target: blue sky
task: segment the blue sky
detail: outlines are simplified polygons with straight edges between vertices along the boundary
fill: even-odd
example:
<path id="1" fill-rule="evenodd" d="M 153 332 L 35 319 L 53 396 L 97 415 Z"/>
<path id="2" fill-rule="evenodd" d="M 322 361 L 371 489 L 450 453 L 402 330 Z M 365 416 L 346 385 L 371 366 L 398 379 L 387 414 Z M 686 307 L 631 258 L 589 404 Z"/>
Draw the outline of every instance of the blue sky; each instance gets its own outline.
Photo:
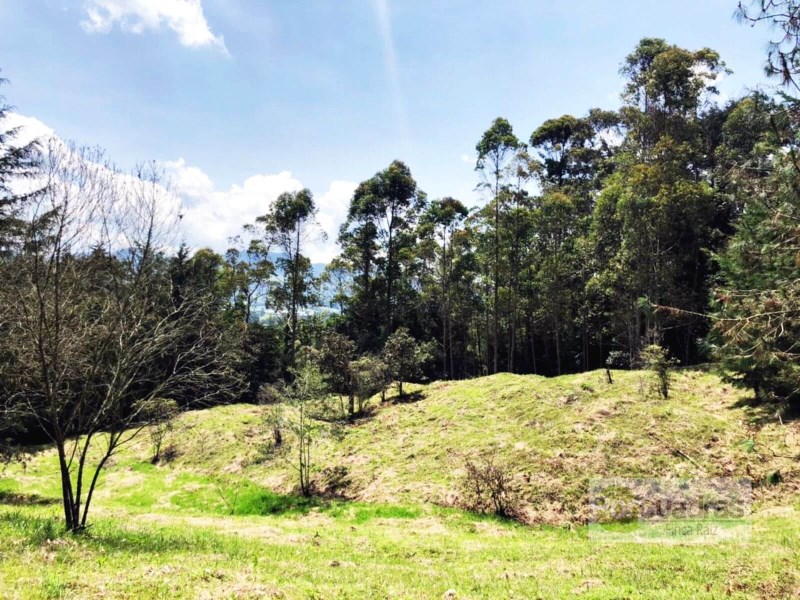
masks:
<path id="1" fill-rule="evenodd" d="M 731 97 L 764 82 L 762 69 L 768 32 L 734 22 L 735 0 L 642 0 L 549 2 L 534 0 L 11 0 L 0 0 L 0 67 L 12 83 L 4 92 L 19 114 L 34 118 L 63 138 L 104 147 L 115 161 L 128 168 L 141 159 L 163 161 L 181 188 L 187 205 L 186 236 L 191 243 L 225 249 L 225 238 L 265 209 L 280 191 L 309 186 L 321 204 L 320 221 L 333 238 L 354 186 L 398 157 L 408 163 L 420 185 L 431 197 L 454 195 L 471 205 L 478 202 L 472 161 L 475 143 L 495 116 L 506 116 L 524 140 L 542 120 L 566 113 L 583 114 L 591 107 L 616 108 L 622 85 L 617 69 L 641 37 L 656 36 L 692 49 L 708 46 L 718 51 L 734 73 L 719 83 L 723 94 Z M 336 251 L 331 240 L 314 244 L 313 259 L 326 260 Z"/>

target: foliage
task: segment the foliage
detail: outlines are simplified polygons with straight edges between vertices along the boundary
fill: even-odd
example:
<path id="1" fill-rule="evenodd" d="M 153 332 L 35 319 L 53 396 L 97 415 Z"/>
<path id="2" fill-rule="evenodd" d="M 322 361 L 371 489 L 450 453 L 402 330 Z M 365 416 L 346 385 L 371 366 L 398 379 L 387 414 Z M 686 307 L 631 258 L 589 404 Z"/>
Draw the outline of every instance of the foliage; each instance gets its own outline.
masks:
<path id="1" fill-rule="evenodd" d="M 669 357 L 667 350 L 656 344 L 652 344 L 645 347 L 642 352 L 641 358 L 643 366 L 655 376 L 657 390 L 659 394 L 663 399 L 667 399 L 669 396 L 670 385 L 673 374 L 672 373 L 676 361 Z"/>
<path id="2" fill-rule="evenodd" d="M 766 69 L 768 75 L 779 78 L 784 85 L 797 86 L 796 78 L 800 71 L 800 4 L 795 0 L 743 0 L 738 3 L 737 17 L 754 24 L 761 22 L 766 22 L 774 29 L 778 30 L 778 36 L 769 42 Z"/>
<path id="3" fill-rule="evenodd" d="M 310 260 L 303 254 L 304 246 L 314 239 L 322 239 L 326 235 L 320 229 L 316 219 L 317 209 L 311 192 L 306 188 L 298 192 L 285 192 L 278 197 L 268 213 L 257 218 L 255 225 L 248 226 L 247 231 L 256 236 L 250 243 L 250 252 L 266 263 L 259 274 L 259 281 L 271 273 L 269 254 L 271 249 L 276 248 L 280 253 L 277 263 L 277 270 L 283 275 L 280 284 L 272 286 L 270 295 L 276 309 L 283 312 L 285 316 L 286 370 L 295 367 L 296 353 L 300 342 L 298 338 L 300 311 L 316 302 L 316 291 Z M 248 282 L 245 289 L 251 289 L 255 282 Z"/>
<path id="4" fill-rule="evenodd" d="M 159 249 L 170 240 L 170 228 L 174 225 L 173 198 L 155 165 L 145 165 L 124 179 L 98 152 L 66 146 L 51 140 L 43 154 L 42 168 L 51 185 L 29 200 L 20 249 L 0 262 L 0 273 L 6 284 L 0 288 L 0 334 L 7 358 L 0 363 L 0 381 L 4 381 L 3 416 L 34 424 L 58 450 L 65 525 L 72 531 L 85 528 L 93 495 L 100 475 L 108 460 L 155 417 L 146 408 L 157 398 L 222 399 L 237 392 L 239 382 L 228 366 L 229 351 L 217 322 L 213 319 L 214 295 L 198 294 L 175 299 L 166 260 Z M 89 450 L 99 442 L 104 450 L 95 462 Z"/>
<path id="5" fill-rule="evenodd" d="M 346 395 L 348 400 L 347 418 L 352 421 L 356 413 L 355 400 L 358 386 L 353 364 L 355 358 L 356 344 L 346 336 L 330 331 L 323 339 L 317 358 L 317 362 L 324 377 L 333 392 Z"/>
<path id="6" fill-rule="evenodd" d="M 725 251 L 718 256 L 721 272 L 720 283 L 714 291 L 715 323 L 712 337 L 717 357 L 725 368 L 737 374 L 737 380 L 755 390 L 757 397 L 764 400 L 776 398 L 795 402 L 800 392 L 800 351 L 796 350 L 800 327 L 800 266 L 797 249 L 800 242 L 797 225 L 800 220 L 800 198 L 796 185 L 800 172 L 790 163 L 781 166 L 765 184 L 771 188 L 770 193 L 750 198 L 747 211 L 742 215 L 736 232 Z"/>
<path id="7" fill-rule="evenodd" d="M 747 103 L 742 102 L 735 116 L 739 130 L 754 131 L 755 144 L 737 144 L 728 179 L 733 193 L 744 208 L 734 234 L 723 251 L 716 256 L 720 269 L 719 281 L 713 292 L 714 327 L 710 337 L 715 353 L 723 367 L 734 374 L 734 381 L 752 388 L 758 399 L 766 401 L 779 400 L 796 404 L 800 391 L 800 356 L 796 341 L 800 332 L 800 261 L 798 257 L 800 210 L 800 165 L 797 158 L 798 127 L 800 119 L 797 99 L 784 94 L 781 106 L 760 95 L 753 95 Z M 788 89 L 797 89 L 798 59 L 800 52 L 798 21 L 800 6 L 794 0 L 740 2 L 738 16 L 753 23 L 767 21 L 779 34 L 769 45 L 767 73 L 777 78 Z"/>
<path id="8" fill-rule="evenodd" d="M 18 127 L 5 128 L 6 121 L 13 108 L 5 103 L 5 97 L 0 95 L 0 131 L 0 257 L 7 255 L 20 243 L 21 228 L 25 226 L 23 213 L 25 203 L 41 192 L 40 185 L 34 179 L 39 172 L 41 143 L 38 139 L 23 143 L 17 141 L 22 130 Z M 0 86 L 8 83 L 6 79 L 0 77 Z"/>
<path id="9" fill-rule="evenodd" d="M 380 358 L 370 355 L 366 355 L 353 362 L 352 367 L 356 386 L 357 412 L 362 415 L 370 398 L 379 392 L 383 393 L 389 382 L 388 367 Z"/>
<path id="10" fill-rule="evenodd" d="M 399 397 L 403 399 L 403 381 L 412 381 L 420 375 L 422 364 L 427 358 L 426 348 L 422 346 L 411 336 L 406 328 L 400 328 L 387 339 L 382 354 L 383 360 L 387 366 L 390 377 L 397 382 Z"/>

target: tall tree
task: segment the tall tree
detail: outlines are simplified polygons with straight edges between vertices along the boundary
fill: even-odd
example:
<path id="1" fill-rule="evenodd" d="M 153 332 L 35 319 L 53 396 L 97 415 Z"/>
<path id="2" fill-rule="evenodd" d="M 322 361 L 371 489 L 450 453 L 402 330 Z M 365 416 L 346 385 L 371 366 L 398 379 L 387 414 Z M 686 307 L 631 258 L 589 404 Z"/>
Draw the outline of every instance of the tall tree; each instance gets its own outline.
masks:
<path id="1" fill-rule="evenodd" d="M 439 303 L 441 319 L 442 359 L 442 376 L 447 379 L 453 377 L 455 370 L 453 355 L 453 336 L 451 322 L 451 299 L 453 250 L 451 242 L 454 231 L 468 214 L 467 208 L 459 201 L 450 197 L 432 201 L 422 219 L 423 224 L 431 227 L 439 244 L 438 261 L 438 275 L 440 291 L 440 298 Z"/>
<path id="2" fill-rule="evenodd" d="M 377 218 L 378 220 L 377 203 L 371 192 L 370 180 L 359 184 L 350 202 L 347 218 L 340 230 L 338 241 L 342 251 L 339 261 L 343 267 L 348 268 L 352 275 L 352 291 L 343 306 L 353 336 L 361 350 L 374 350 L 379 346 L 381 322 L 378 301 L 377 267 L 380 251 Z"/>
<path id="3" fill-rule="evenodd" d="M 287 315 L 286 324 L 287 366 L 290 370 L 295 364 L 299 311 L 314 302 L 313 274 L 310 260 L 303 253 L 305 245 L 315 236 L 324 236 L 316 221 L 317 209 L 311 192 L 306 189 L 296 192 L 287 192 L 280 195 L 276 200 L 268 213 L 256 219 L 256 223 L 263 227 L 263 239 L 270 247 L 274 247 L 280 254 L 277 260 L 278 268 L 282 274 L 282 283 L 273 289 L 273 297 L 277 306 L 281 307 Z"/>
<path id="4" fill-rule="evenodd" d="M 734 380 L 753 388 L 758 399 L 767 401 L 776 399 L 797 405 L 800 398 L 800 352 L 797 341 L 800 336 L 800 193 L 800 158 L 797 140 L 800 123 L 800 101 L 782 92 L 783 106 L 775 106 L 756 94 L 739 103 L 729 114 L 730 126 L 725 128 L 724 156 L 729 162 L 728 188 L 743 208 L 735 233 L 727 247 L 718 257 L 721 270 L 719 281 L 714 290 L 715 325 L 710 337 L 718 357 L 734 376 Z M 766 71 L 778 80 L 788 92 L 798 89 L 800 50 L 800 4 L 794 0 L 772 0 L 739 4 L 740 16 L 752 22 L 767 21 L 778 33 L 769 46 Z"/>
<path id="5" fill-rule="evenodd" d="M 411 249 L 416 241 L 414 234 L 415 226 L 426 203 L 425 194 L 419 190 L 409 168 L 401 161 L 395 161 L 385 169 L 359 185 L 351 201 L 346 222 L 342 227 L 339 238 L 343 251 L 343 257 L 351 263 L 354 273 L 355 295 L 352 311 L 364 319 L 361 323 L 379 325 L 382 339 L 393 333 L 396 323 L 404 319 L 409 308 L 398 303 L 409 284 Z M 363 333 L 362 349 L 376 349 L 374 325 L 372 331 Z M 381 307 L 374 304 L 380 288 L 383 302 Z"/>
<path id="6" fill-rule="evenodd" d="M 666 304 L 685 307 L 702 313 L 707 304 L 708 249 L 711 243 L 716 213 L 715 194 L 703 165 L 710 150 L 701 142 L 701 115 L 707 101 L 716 91 L 712 84 L 725 67 L 715 52 L 706 48 L 693 52 L 671 45 L 660 39 L 644 38 L 625 60 L 621 73 L 628 79 L 623 96 L 621 115 L 627 134 L 616 157 L 617 172 L 607 179 L 595 211 L 594 228 L 595 252 L 603 258 L 600 277 L 591 284 L 596 288 L 602 287 L 616 299 L 606 301 L 612 308 L 616 343 L 622 343 L 633 357 L 638 356 L 644 338 L 658 342 L 669 331 L 671 346 L 684 361 L 690 360 L 694 342 L 702 332 L 696 319 L 681 319 L 667 313 L 652 312 L 647 306 Z M 607 227 L 620 229 L 616 232 L 608 231 Z"/>
<path id="7" fill-rule="evenodd" d="M 476 170 L 480 171 L 484 178 L 484 187 L 490 188 L 493 195 L 494 221 L 493 232 L 493 327 L 492 332 L 493 372 L 498 372 L 499 340 L 499 304 L 500 282 L 500 218 L 502 197 L 500 193 L 504 191 L 506 175 L 506 168 L 520 146 L 520 142 L 514 134 L 510 124 L 505 118 L 496 118 L 489 129 L 485 131 L 481 139 L 476 146 L 477 155 Z"/>

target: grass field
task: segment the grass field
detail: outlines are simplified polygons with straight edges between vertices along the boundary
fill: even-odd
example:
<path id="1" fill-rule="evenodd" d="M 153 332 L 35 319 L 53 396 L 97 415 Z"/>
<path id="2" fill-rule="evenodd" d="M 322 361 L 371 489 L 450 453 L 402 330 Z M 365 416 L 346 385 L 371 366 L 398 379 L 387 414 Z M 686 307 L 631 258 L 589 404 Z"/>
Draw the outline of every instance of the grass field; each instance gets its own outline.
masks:
<path id="1" fill-rule="evenodd" d="M 748 407 L 747 397 L 701 370 L 680 373 L 668 402 L 654 398 L 646 373 L 618 372 L 610 386 L 601 371 L 552 379 L 504 375 L 463 382 L 442 382 L 414 389 L 410 402 L 389 402 L 314 449 L 315 477 L 320 488 L 331 486 L 331 466 L 345 467 L 336 474 L 337 499 L 305 500 L 293 494 L 296 476 L 289 462 L 291 454 L 264 452 L 269 436 L 262 407 L 226 406 L 184 414 L 173 437 L 178 456 L 166 465 L 152 465 L 147 435 L 115 457 L 99 487 L 90 530 L 79 537 L 63 533 L 60 521 L 55 456 L 47 449 L 34 449 L 24 464 L 9 465 L 0 475 L 0 598 L 263 598 L 442 598 L 452 590 L 457 598 L 800 598 L 799 423 L 781 423 L 770 411 Z M 714 543 L 614 543 L 592 538 L 585 525 L 588 486 L 593 478 L 613 475 L 667 477 L 748 476 L 755 482 L 750 541 L 727 539 Z M 465 459 L 490 454 L 513 473 L 524 507 L 525 525 L 458 510 Z"/>

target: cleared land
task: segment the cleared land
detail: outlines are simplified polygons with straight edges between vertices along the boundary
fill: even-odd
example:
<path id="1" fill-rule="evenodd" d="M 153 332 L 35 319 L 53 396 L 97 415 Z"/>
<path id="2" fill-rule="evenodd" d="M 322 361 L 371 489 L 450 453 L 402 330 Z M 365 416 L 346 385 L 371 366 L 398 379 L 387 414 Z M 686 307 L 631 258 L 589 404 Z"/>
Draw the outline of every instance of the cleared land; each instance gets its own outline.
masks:
<path id="1" fill-rule="evenodd" d="M 669 401 L 658 400 L 651 392 L 647 373 L 615 372 L 612 386 L 601 371 L 552 379 L 506 375 L 413 388 L 411 401 L 375 406 L 372 415 L 344 428 L 340 437 L 321 440 L 314 453 L 317 486 L 337 494 L 339 499 L 308 501 L 292 495 L 297 477 L 289 462 L 291 450 L 267 452 L 271 432 L 264 422 L 266 408 L 247 406 L 220 407 L 183 414 L 173 437 L 178 455 L 167 465 L 152 466 L 147 435 L 118 455 L 104 477 L 95 502 L 94 523 L 86 535 L 74 537 L 60 532 L 56 466 L 52 451 L 40 448 L 23 464 L 8 466 L 0 478 L 0 598 L 112 597 L 441 598 L 451 588 L 459 598 L 617 598 L 621 597 L 688 598 L 782 598 L 800 594 L 800 460 L 800 422 L 781 423 L 769 410 L 749 407 L 747 396 L 701 371 L 686 371 L 677 376 Z M 601 543 L 590 539 L 585 527 L 587 490 L 592 478 L 612 475 L 674 477 L 748 476 L 754 480 L 754 511 L 750 543 L 682 544 Z M 458 511 L 465 459 L 489 454 L 512 471 L 522 495 L 528 526 Z"/>

